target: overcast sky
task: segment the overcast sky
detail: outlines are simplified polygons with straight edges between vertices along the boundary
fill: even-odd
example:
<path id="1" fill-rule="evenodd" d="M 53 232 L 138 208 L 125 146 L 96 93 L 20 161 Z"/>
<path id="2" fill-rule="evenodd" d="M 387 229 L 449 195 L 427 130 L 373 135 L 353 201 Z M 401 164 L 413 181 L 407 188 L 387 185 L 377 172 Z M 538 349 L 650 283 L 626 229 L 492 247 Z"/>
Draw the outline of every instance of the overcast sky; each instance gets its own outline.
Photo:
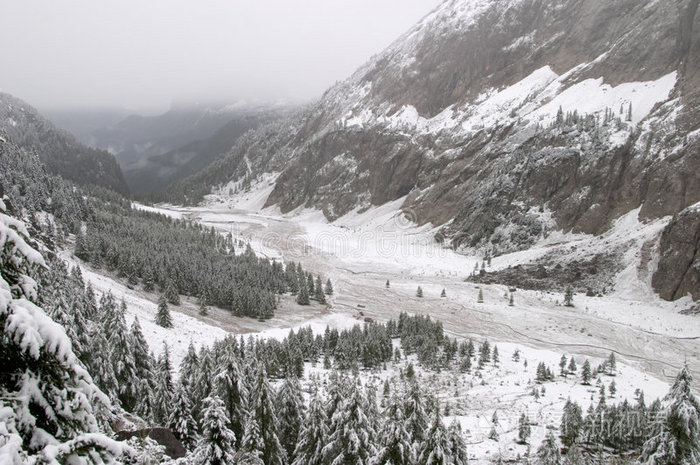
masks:
<path id="1" fill-rule="evenodd" d="M 318 96 L 335 81 L 343 79 L 374 54 L 380 51 L 436 6 L 439 0 L 32 0 L 0 0 L 0 43 L 2 47 L 0 70 L 0 90 L 13 94 L 42 110 L 82 107 L 119 107 L 150 113 L 166 110 L 173 101 L 195 101 L 211 99 L 307 100 Z"/>

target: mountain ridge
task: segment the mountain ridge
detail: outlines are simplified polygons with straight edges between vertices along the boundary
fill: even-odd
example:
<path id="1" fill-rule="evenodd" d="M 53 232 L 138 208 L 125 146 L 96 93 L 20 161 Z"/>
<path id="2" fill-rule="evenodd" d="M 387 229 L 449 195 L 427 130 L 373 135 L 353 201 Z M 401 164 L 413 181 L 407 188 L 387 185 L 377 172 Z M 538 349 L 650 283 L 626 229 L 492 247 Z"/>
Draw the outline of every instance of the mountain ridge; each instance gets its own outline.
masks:
<path id="1" fill-rule="evenodd" d="M 401 209 L 418 223 L 443 226 L 435 238 L 458 250 L 475 249 L 493 254 L 526 249 L 550 228 L 542 213 L 550 213 L 558 230 L 601 234 L 620 216 L 639 207 L 642 220 L 674 215 L 700 201 L 700 145 L 697 68 L 700 63 L 700 30 L 697 26 L 697 0 L 608 2 L 600 0 L 447 0 L 384 51 L 365 64 L 348 79 L 327 90 L 319 102 L 275 130 L 267 128 L 241 142 L 217 165 L 191 179 L 217 179 L 211 185 L 228 183 L 212 170 L 226 168 L 232 180 L 268 172 L 281 172 L 265 206 L 278 206 L 284 214 L 301 207 L 321 209 L 330 221 L 352 211 L 408 196 Z M 186 180 L 171 188 L 171 193 L 187 191 L 193 184 Z"/>
<path id="2" fill-rule="evenodd" d="M 75 136 L 56 126 L 31 106 L 20 99 L 5 93 L 0 93 L 0 132 L 7 140 L 34 151 L 50 171 L 78 184 L 101 186 L 123 194 L 128 192 L 121 170 L 115 159 L 110 153 L 83 145 Z"/>

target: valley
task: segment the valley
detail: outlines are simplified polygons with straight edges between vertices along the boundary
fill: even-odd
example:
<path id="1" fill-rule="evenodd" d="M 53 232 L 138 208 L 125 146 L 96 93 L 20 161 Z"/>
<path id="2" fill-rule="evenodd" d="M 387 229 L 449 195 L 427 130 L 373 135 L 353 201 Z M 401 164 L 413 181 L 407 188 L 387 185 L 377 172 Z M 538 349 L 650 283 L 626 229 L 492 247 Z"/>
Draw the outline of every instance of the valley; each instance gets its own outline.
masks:
<path id="1" fill-rule="evenodd" d="M 646 285 L 635 278 L 622 276 L 621 289 L 603 297 L 574 296 L 575 308 L 562 306 L 563 294 L 517 289 L 512 308 L 504 296 L 509 288 L 501 285 L 480 285 L 465 281 L 481 258 L 459 255 L 433 242 L 429 229 L 416 227 L 390 204 L 328 225 L 320 213 L 308 212 L 295 215 L 283 215 L 273 209 L 257 210 L 262 204 L 254 200 L 265 195 L 264 185 L 259 190 L 240 198 L 228 198 L 224 201 L 211 200 L 207 206 L 187 208 L 161 207 L 163 213 L 192 219 L 250 242 L 256 252 L 272 259 L 301 262 L 304 268 L 331 278 L 336 290 L 330 312 L 347 316 L 385 321 L 403 311 L 415 314 L 427 314 L 443 322 L 448 333 L 454 336 L 505 341 L 601 358 L 611 351 L 657 377 L 671 381 L 686 359 L 692 373 L 700 374 L 700 362 L 694 354 L 700 353 L 700 322 L 695 316 L 678 314 L 687 301 L 665 302 L 658 298 L 639 298 L 643 293 L 631 294 L 624 286 L 642 288 Z M 493 260 L 492 267 L 506 267 L 533 255 L 527 257 L 518 254 L 504 255 Z M 605 239 L 568 237 L 567 244 L 579 243 L 580 249 Z M 483 288 L 484 303 L 477 303 L 478 287 Z M 422 298 L 415 297 L 417 286 L 421 286 L 425 294 Z M 446 290 L 447 298 L 439 297 L 442 289 Z M 630 237 L 630 229 L 626 227 L 625 237 Z"/>

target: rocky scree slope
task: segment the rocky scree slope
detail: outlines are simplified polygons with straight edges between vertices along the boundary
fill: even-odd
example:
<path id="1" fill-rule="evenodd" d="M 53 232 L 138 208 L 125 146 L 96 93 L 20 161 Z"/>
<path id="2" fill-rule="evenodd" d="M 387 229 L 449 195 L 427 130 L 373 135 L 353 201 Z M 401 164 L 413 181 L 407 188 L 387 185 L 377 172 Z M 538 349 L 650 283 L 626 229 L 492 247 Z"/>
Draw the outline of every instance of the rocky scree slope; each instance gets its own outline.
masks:
<path id="1" fill-rule="evenodd" d="M 171 188 L 170 194 L 196 202 L 208 187 L 266 172 L 281 172 L 267 203 L 288 212 L 302 206 L 321 209 L 330 221 L 350 211 L 405 197 L 402 209 L 418 223 L 441 226 L 436 238 L 457 249 L 475 248 L 499 253 L 527 248 L 552 229 L 597 234 L 607 231 L 614 219 L 640 206 L 640 220 L 664 217 L 682 211 L 700 200 L 700 27 L 696 0 L 448 0 L 347 80 L 328 90 L 318 103 L 283 122 L 266 127 L 240 141 L 222 161 Z"/>

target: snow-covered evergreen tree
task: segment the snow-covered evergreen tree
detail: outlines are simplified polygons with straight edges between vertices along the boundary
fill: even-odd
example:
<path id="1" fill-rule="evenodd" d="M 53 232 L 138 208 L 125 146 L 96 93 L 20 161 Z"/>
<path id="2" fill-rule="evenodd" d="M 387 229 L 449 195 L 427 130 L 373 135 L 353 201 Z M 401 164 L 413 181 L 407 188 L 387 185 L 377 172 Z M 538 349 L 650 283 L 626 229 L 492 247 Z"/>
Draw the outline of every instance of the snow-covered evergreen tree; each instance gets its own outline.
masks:
<path id="1" fill-rule="evenodd" d="M 158 360 L 156 369 L 155 386 L 152 402 L 153 417 L 159 424 L 164 425 L 168 422 L 168 419 L 171 408 L 173 391 L 172 370 L 170 359 L 168 343 L 164 343 L 163 350 Z"/>
<path id="2" fill-rule="evenodd" d="M 119 306 L 115 305 L 111 295 L 107 294 L 105 301 L 105 332 L 111 352 L 111 361 L 118 388 L 117 389 L 118 397 L 122 407 L 128 411 L 133 411 L 139 394 L 138 390 L 139 384 L 129 333 L 126 328 L 125 315 L 126 307 L 123 303 Z"/>
<path id="3" fill-rule="evenodd" d="M 285 380 L 277 394 L 276 402 L 277 408 L 277 416 L 279 420 L 279 440 L 286 452 L 288 462 L 294 461 L 294 451 L 299 440 L 305 414 L 305 408 L 301 388 L 299 384 L 298 379 L 292 376 L 288 376 Z"/>
<path id="4" fill-rule="evenodd" d="M 582 375 L 582 384 L 586 385 L 590 384 L 591 376 L 592 376 L 590 362 L 586 359 L 583 365 L 582 370 L 581 377 Z"/>
<path id="5" fill-rule="evenodd" d="M 562 442 L 567 447 L 573 444 L 579 437 L 583 423 L 582 408 L 576 403 L 568 399 L 564 406 L 560 430 L 560 434 Z"/>
<path id="6" fill-rule="evenodd" d="M 195 374 L 198 364 L 198 357 L 192 341 L 191 339 L 188 347 L 187 352 L 180 365 L 180 383 L 184 386 L 194 384 Z"/>
<path id="7" fill-rule="evenodd" d="M 299 289 L 296 301 L 299 305 L 310 305 L 309 294 L 308 284 L 305 279 L 301 278 L 298 282 L 298 289 Z"/>
<path id="8" fill-rule="evenodd" d="M 256 421 L 259 428 L 263 446 L 260 457 L 266 465 L 281 465 L 285 463 L 285 451 L 280 442 L 278 434 L 279 428 L 279 423 L 275 409 L 273 392 L 268 380 L 264 367 L 261 364 L 256 371 L 255 380 L 251 389 L 249 404 L 250 418 Z"/>
<path id="9" fill-rule="evenodd" d="M 220 359 L 215 380 L 215 387 L 218 394 L 223 401 L 227 412 L 227 416 L 229 421 L 228 426 L 235 434 L 239 445 L 240 440 L 242 440 L 244 433 L 245 423 L 248 413 L 245 407 L 247 401 L 248 393 L 240 371 L 238 358 L 233 347 L 229 344 Z"/>
<path id="10" fill-rule="evenodd" d="M 147 420 L 152 414 L 152 408 L 151 401 L 153 396 L 154 386 L 154 362 L 151 357 L 148 346 L 142 331 L 138 317 L 133 320 L 129 336 L 134 359 L 136 376 L 139 383 L 138 389 L 139 393 L 135 408 L 135 412 Z"/>
<path id="11" fill-rule="evenodd" d="M 309 401 L 309 410 L 299 434 L 298 442 L 293 453 L 294 459 L 291 465 L 320 465 L 324 464 L 322 451 L 328 439 L 328 428 L 326 415 L 323 400 L 317 390 Z"/>
<path id="12" fill-rule="evenodd" d="M 659 416 L 658 424 L 655 429 L 659 431 L 645 443 L 639 462 L 646 465 L 692 465 L 700 463 L 700 401 L 692 391 L 692 377 L 686 364 L 681 370 L 669 392 L 664 399 L 665 407 Z"/>
<path id="13" fill-rule="evenodd" d="M 333 295 L 334 291 L 332 283 L 329 277 L 326 282 L 324 291 L 326 295 Z"/>
<path id="14" fill-rule="evenodd" d="M 335 412 L 331 420 L 328 443 L 323 449 L 324 462 L 335 465 L 346 464 L 364 465 L 369 464 L 371 459 L 376 453 L 374 439 L 376 433 L 373 429 L 370 421 L 366 414 L 367 402 L 362 387 L 357 380 L 350 385 L 350 391 L 340 406 Z"/>
<path id="15" fill-rule="evenodd" d="M 76 463 L 97 464 L 108 463 L 129 449 L 101 434 L 95 414 L 100 410 L 108 411 L 110 407 L 109 399 L 99 390 L 76 356 L 64 329 L 56 323 L 37 304 L 37 284 L 30 276 L 33 268 L 46 266 L 42 257 L 29 243 L 29 235 L 24 224 L 8 215 L 4 201 L 0 199 L 0 329 L 0 367 L 0 462 L 16 465 L 27 463 Z"/>
<path id="16" fill-rule="evenodd" d="M 168 303 L 175 305 L 180 305 L 180 297 L 177 288 L 172 280 L 168 280 L 164 290 L 164 296 Z"/>
<path id="17" fill-rule="evenodd" d="M 452 444 L 442 421 L 439 408 L 436 408 L 433 417 L 430 428 L 426 431 L 425 438 L 419 449 L 417 465 L 444 465 L 451 464 L 450 450 Z"/>
<path id="18" fill-rule="evenodd" d="M 196 439 L 197 425 L 191 414 L 192 407 L 187 393 L 181 383 L 177 383 L 172 400 L 172 408 L 168 416 L 167 426 L 173 433 L 176 437 L 188 450 L 192 450 L 196 444 Z"/>
<path id="19" fill-rule="evenodd" d="M 448 439 L 450 446 L 449 452 L 451 459 L 451 463 L 454 465 L 468 465 L 468 454 L 465 441 L 464 441 L 462 428 L 460 423 L 455 419 L 450 426 L 448 430 Z"/>
<path id="20" fill-rule="evenodd" d="M 324 292 L 322 283 L 321 278 L 320 276 L 317 276 L 314 288 L 314 299 L 321 303 L 326 303 L 325 293 Z"/>
<path id="21" fill-rule="evenodd" d="M 251 415 L 246 422 L 246 424 L 244 436 L 241 441 L 241 447 L 239 451 L 236 455 L 236 463 L 250 465 L 258 464 L 263 465 L 262 452 L 265 446 L 259 426 L 253 415 Z"/>
<path id="22" fill-rule="evenodd" d="M 565 292 L 564 299 L 564 305 L 569 307 L 573 307 L 573 300 L 574 294 L 573 290 L 571 286 L 568 286 Z"/>
<path id="23" fill-rule="evenodd" d="M 107 341 L 100 328 L 95 327 L 90 334 L 89 356 L 86 365 L 95 383 L 110 399 L 115 404 L 119 404 L 118 385 L 112 364 L 111 350 Z"/>
<path id="24" fill-rule="evenodd" d="M 544 440 L 538 449 L 537 452 L 538 465 L 561 465 L 562 459 L 560 449 L 553 432 L 550 430 L 546 435 Z"/>
<path id="25" fill-rule="evenodd" d="M 404 408 L 406 423 L 406 428 L 411 437 L 411 440 L 415 448 L 419 447 L 425 439 L 425 435 L 428 428 L 428 418 L 425 409 L 425 404 L 421 389 L 417 382 L 411 382 L 407 397 L 405 401 Z"/>
<path id="26" fill-rule="evenodd" d="M 372 461 L 372 465 L 410 465 L 414 464 L 416 458 L 414 449 L 410 435 L 406 429 L 406 422 L 401 402 L 398 397 L 394 396 L 391 400 L 390 404 L 385 412 L 386 418 L 379 435 L 379 451 Z"/>
<path id="27" fill-rule="evenodd" d="M 173 326 L 172 320 L 166 298 L 163 294 L 159 298 L 155 320 L 155 323 L 160 326 L 166 328 L 172 328 Z"/>
<path id="28" fill-rule="evenodd" d="M 194 454 L 194 462 L 198 465 L 228 465 L 234 463 L 234 456 L 235 436 L 232 431 L 226 427 L 227 420 L 224 405 L 218 396 L 204 398 L 201 426 L 202 430 L 202 437 L 199 442 Z"/>

